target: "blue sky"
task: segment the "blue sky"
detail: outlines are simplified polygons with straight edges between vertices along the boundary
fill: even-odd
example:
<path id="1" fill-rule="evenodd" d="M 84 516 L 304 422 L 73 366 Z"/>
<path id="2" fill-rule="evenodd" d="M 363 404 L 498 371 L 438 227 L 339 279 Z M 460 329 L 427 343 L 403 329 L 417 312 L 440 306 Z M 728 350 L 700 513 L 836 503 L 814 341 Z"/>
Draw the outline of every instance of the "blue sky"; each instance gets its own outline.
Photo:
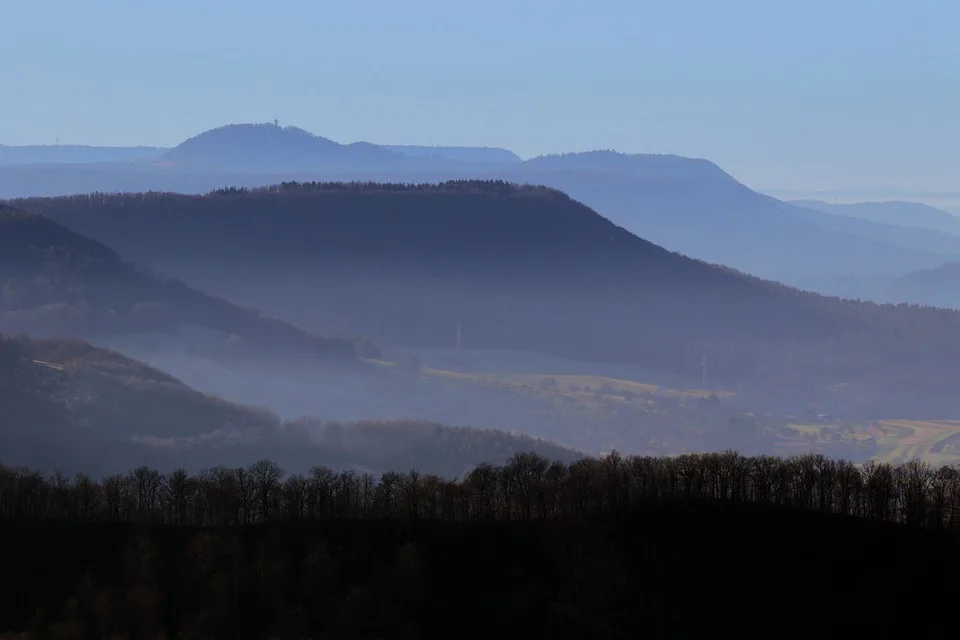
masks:
<path id="1" fill-rule="evenodd" d="M 504 145 L 522 155 L 611 147 L 624 152 L 669 152 L 712 159 L 755 188 L 831 189 L 844 187 L 960 190 L 960 3 L 953 0 L 754 0 L 581 1 L 495 0 L 468 3 L 433 0 L 355 0 L 351 2 L 212 0 L 0 0 L 0 142 L 8 144 L 60 143 L 170 146 L 200 131 L 231 122 L 279 120 L 343 142 Z"/>

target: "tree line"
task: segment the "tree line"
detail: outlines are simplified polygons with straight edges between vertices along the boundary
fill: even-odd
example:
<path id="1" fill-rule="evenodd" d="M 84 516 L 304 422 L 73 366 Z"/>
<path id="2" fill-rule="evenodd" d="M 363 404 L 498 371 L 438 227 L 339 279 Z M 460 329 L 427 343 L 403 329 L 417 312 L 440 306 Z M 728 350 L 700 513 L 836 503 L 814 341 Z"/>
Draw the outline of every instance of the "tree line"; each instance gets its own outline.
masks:
<path id="1" fill-rule="evenodd" d="M 383 473 L 378 479 L 371 474 L 315 467 L 308 472 L 287 474 L 278 464 L 265 459 L 240 468 L 214 467 L 192 475 L 182 468 L 166 474 L 144 466 L 127 473 L 96 480 L 81 473 L 71 478 L 63 473 L 0 465 L 0 517 L 13 520 L 50 519 L 87 522 L 137 522 L 206 526 L 344 519 L 423 519 L 461 521 L 490 520 L 501 521 L 567 517 L 624 511 L 653 500 L 707 500 L 778 505 L 943 530 L 960 530 L 960 470 L 951 466 L 934 467 L 916 459 L 897 465 L 871 461 L 862 465 L 812 454 L 786 458 L 764 455 L 749 457 L 734 451 L 685 455 L 673 457 L 623 456 L 616 452 L 567 464 L 532 453 L 515 453 L 504 465 L 480 464 L 461 479 L 450 480 L 416 471 Z"/>

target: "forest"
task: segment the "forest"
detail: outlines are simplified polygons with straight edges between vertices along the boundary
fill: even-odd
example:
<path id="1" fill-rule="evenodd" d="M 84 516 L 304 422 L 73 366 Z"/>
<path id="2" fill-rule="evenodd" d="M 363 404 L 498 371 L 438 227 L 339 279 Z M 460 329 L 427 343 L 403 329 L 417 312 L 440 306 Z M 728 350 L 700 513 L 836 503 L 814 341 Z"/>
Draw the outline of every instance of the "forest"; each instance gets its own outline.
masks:
<path id="1" fill-rule="evenodd" d="M 656 637 L 682 637 L 718 629 L 744 637 L 798 637 L 828 621 L 842 629 L 881 630 L 892 621 L 910 619 L 914 631 L 942 630 L 943 619 L 933 614 L 910 618 L 909 607 L 923 599 L 932 610 L 947 600 L 942 588 L 920 593 L 916 580 L 932 587 L 960 567 L 954 534 L 960 527 L 960 472 L 950 467 L 935 469 L 923 463 L 856 465 L 811 454 L 792 458 L 749 457 L 730 452 L 659 458 L 613 454 L 566 464 L 531 453 L 517 453 L 502 465 L 481 464 L 461 479 L 448 480 L 414 471 L 368 475 L 316 467 L 306 474 L 289 474 L 268 459 L 240 468 L 217 467 L 192 475 L 181 469 L 167 474 L 145 467 L 101 479 L 0 466 L 0 560 L 5 568 L 0 628 L 35 638 L 285 638 L 436 637 L 446 634 L 482 637 L 503 629 L 540 637 L 621 637 L 643 633 Z M 896 608 L 882 615 L 871 608 L 876 599 L 892 599 Z M 776 570 L 763 569 L 774 552 L 778 557 Z"/>

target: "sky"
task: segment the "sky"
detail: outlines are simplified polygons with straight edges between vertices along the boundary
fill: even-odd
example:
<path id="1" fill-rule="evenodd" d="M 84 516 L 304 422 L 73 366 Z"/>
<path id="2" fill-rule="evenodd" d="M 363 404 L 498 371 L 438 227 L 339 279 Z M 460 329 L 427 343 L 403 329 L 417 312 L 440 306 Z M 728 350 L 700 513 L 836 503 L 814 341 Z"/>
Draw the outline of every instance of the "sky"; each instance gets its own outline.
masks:
<path id="1" fill-rule="evenodd" d="M 523 156 L 604 148 L 633 153 L 657 152 L 709 158 L 753 188 L 810 190 L 891 188 L 960 192 L 960 3 L 955 0 L 590 0 L 490 0 L 466 2 L 431 0 L 355 0 L 348 2 L 273 0 L 171 0 L 144 2 L 125 0 L 0 0 L 0 144 L 173 145 L 203 130 L 229 123 L 280 120 L 341 142 L 365 141 L 394 144 L 505 146 Z"/>

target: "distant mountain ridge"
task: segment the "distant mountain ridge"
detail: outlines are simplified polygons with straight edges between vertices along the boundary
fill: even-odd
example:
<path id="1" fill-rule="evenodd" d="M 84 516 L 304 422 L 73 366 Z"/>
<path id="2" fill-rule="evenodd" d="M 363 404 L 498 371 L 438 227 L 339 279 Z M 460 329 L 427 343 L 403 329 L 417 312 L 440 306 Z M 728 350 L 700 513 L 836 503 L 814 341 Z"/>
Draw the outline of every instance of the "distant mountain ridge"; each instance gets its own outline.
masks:
<path id="1" fill-rule="evenodd" d="M 484 156 L 475 148 L 466 153 L 454 148 L 429 148 L 413 146 L 381 146 L 369 143 L 340 144 L 293 127 L 279 127 L 272 123 L 225 126 L 202 133 L 170 150 L 160 162 L 115 164 L 111 166 L 77 165 L 0 167 L 0 196 L 49 195 L 90 192 L 141 192 L 158 191 L 201 194 L 226 186 L 255 187 L 292 181 L 370 181 L 384 183 L 435 183 L 463 179 L 490 179 L 547 186 L 565 192 L 624 228 L 669 250 L 797 286 L 817 283 L 818 291 L 847 292 L 846 283 L 900 275 L 937 266 L 957 256 L 954 241 L 917 233 L 902 234 L 893 229 L 841 220 L 756 193 L 708 160 L 664 154 L 623 154 L 611 151 L 593 151 L 542 156 L 519 162 L 510 152 Z M 863 297 L 868 290 L 855 285 L 851 294 Z"/>
<path id="2" fill-rule="evenodd" d="M 7 164 L 59 164 L 114 163 L 151 161 L 160 158 L 168 149 L 160 147 L 139 146 L 133 147 L 111 147 L 76 145 L 44 145 L 8 146 L 0 144 L 0 165 Z"/>
<path id="3" fill-rule="evenodd" d="M 517 163 L 522 162 L 521 158 L 511 151 L 506 149 L 495 147 L 449 146 L 395 145 L 379 145 L 385 148 L 405 156 L 418 157 L 438 157 L 468 163 L 482 163 L 486 164 L 509 163 Z"/>
<path id="4" fill-rule="evenodd" d="M 934 305 L 947 308 L 960 309 L 960 261 L 945 264 L 933 269 L 914 272 L 889 282 L 883 293 L 886 299 L 901 300 L 916 304 Z"/>
<path id="5" fill-rule="evenodd" d="M 634 175 L 665 177 L 677 176 L 710 178 L 726 180 L 734 180 L 731 176 L 714 163 L 703 158 L 692 158 L 670 154 L 630 154 L 620 153 L 613 150 L 597 150 L 537 156 L 524 162 L 522 167 L 526 170 L 560 170 L 564 171 L 579 170 L 624 173 Z"/>
<path id="6" fill-rule="evenodd" d="M 183 142 L 164 154 L 162 160 L 176 165 L 197 168 L 215 167 L 231 170 L 271 170 L 328 168 L 363 162 L 388 163 L 402 162 L 402 156 L 386 149 L 363 143 L 343 145 L 293 126 L 280 127 L 273 124 L 235 124 L 206 131 Z"/>
<path id="7" fill-rule="evenodd" d="M 859 218 L 885 224 L 931 230 L 960 236 L 960 217 L 923 203 L 899 201 L 845 203 L 832 203 L 816 200 L 794 200 L 790 203 L 832 214 Z"/>

